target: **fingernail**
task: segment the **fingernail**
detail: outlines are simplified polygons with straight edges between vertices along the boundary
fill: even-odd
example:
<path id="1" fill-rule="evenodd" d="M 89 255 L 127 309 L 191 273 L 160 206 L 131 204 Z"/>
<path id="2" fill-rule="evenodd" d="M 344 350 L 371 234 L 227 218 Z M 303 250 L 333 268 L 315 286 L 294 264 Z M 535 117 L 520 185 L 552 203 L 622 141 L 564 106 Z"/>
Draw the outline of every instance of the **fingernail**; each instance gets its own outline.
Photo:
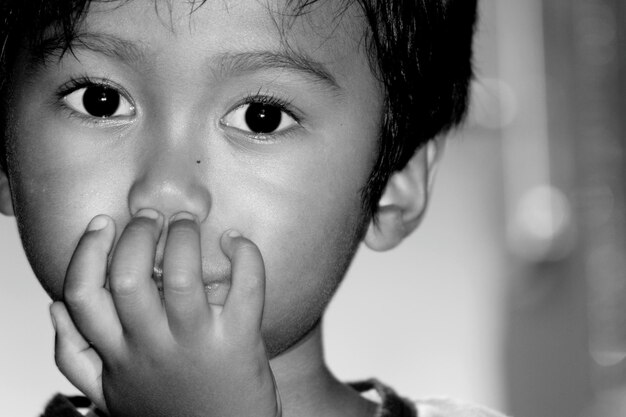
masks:
<path id="1" fill-rule="evenodd" d="M 56 319 L 54 315 L 54 313 L 52 309 L 52 303 L 49 310 L 52 324 L 55 331 L 56 333 L 57 329 L 57 326 Z"/>
<path id="2" fill-rule="evenodd" d="M 169 222 L 172 223 L 181 220 L 186 220 L 195 221 L 196 217 L 192 214 L 188 212 L 182 211 L 184 212 L 179 212 L 175 214 L 170 218 Z"/>
<path id="3" fill-rule="evenodd" d="M 235 238 L 243 236 L 241 234 L 241 233 L 235 230 L 231 229 L 232 230 L 227 231 L 227 236 L 231 238 Z"/>
<path id="4" fill-rule="evenodd" d="M 144 208 L 140 210 L 134 215 L 137 217 L 141 217 L 148 218 L 154 220 L 155 220 L 159 219 L 160 215 L 161 214 L 157 211 L 153 209 L 149 208 Z"/>
<path id="5" fill-rule="evenodd" d="M 97 231 L 103 229 L 107 226 L 109 221 L 107 217 L 102 215 L 99 215 L 92 219 L 89 224 L 87 228 L 88 231 Z"/>

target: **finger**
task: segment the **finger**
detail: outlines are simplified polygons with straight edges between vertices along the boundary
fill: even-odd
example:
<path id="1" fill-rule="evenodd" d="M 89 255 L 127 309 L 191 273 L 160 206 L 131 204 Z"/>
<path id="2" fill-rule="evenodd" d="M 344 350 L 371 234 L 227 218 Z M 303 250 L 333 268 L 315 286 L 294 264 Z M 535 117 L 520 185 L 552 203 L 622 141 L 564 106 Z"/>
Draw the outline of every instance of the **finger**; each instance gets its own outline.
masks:
<path id="1" fill-rule="evenodd" d="M 231 287 L 226 300 L 222 314 L 237 321 L 245 331 L 259 331 L 261 324 L 265 295 L 265 269 L 262 256 L 257 246 L 251 241 L 242 236 L 237 232 L 232 230 L 222 234 L 221 245 L 223 251 L 230 260 L 231 264 Z"/>
<path id="2" fill-rule="evenodd" d="M 164 317 L 157 286 L 152 277 L 154 268 L 155 254 L 156 249 L 163 225 L 163 215 L 152 209 L 143 209 L 138 211 L 128 224 L 118 240 L 111 263 L 109 280 L 112 297 L 122 326 L 125 334 L 131 337 L 151 338 L 159 332 L 158 321 Z"/>
<path id="3" fill-rule="evenodd" d="M 85 233 L 80 240 L 69 263 L 64 283 L 63 295 L 68 309 L 77 327 L 81 333 L 99 347 L 104 353 L 114 348 L 116 344 L 121 338 L 121 326 L 109 292 L 105 287 L 108 256 L 113 244 L 115 233 L 115 226 L 113 220 L 104 215 L 98 215 L 90 222 Z"/>
<path id="4" fill-rule="evenodd" d="M 210 311 L 204 288 L 202 276 L 202 268 L 200 234 L 198 222 L 191 213 L 181 212 L 172 217 L 170 221 L 164 254 L 163 273 L 163 288 L 166 311 L 171 331 L 176 338 L 181 339 L 197 336 L 210 317 Z"/>
<path id="5" fill-rule="evenodd" d="M 276 404 L 276 417 L 282 417 L 282 402 L 281 397 L 275 377 L 273 372 L 270 367 L 269 371 L 272 378 L 272 380 L 275 392 Z"/>
<path id="6" fill-rule="evenodd" d="M 54 302 L 50 307 L 50 312 L 55 330 L 55 361 L 59 370 L 71 383 L 93 401 L 99 409 L 106 410 L 102 386 L 102 361 L 100 357 L 90 344 L 86 341 L 75 326 L 63 302 Z"/>

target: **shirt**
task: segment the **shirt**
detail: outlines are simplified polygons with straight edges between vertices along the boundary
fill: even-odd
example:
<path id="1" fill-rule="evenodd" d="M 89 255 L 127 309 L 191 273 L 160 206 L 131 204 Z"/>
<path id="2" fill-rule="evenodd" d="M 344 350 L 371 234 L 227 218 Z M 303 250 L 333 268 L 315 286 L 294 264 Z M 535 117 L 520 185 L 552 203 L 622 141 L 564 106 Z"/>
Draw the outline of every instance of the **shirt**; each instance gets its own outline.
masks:
<path id="1" fill-rule="evenodd" d="M 348 384 L 365 397 L 379 404 L 375 417 L 505 417 L 504 415 L 480 406 L 468 404 L 453 400 L 441 398 L 411 401 L 400 396 L 387 386 L 375 379 Z M 96 409 L 86 397 L 78 396 L 65 396 L 57 393 L 47 405 L 41 417 L 108 417 L 104 413 Z"/>

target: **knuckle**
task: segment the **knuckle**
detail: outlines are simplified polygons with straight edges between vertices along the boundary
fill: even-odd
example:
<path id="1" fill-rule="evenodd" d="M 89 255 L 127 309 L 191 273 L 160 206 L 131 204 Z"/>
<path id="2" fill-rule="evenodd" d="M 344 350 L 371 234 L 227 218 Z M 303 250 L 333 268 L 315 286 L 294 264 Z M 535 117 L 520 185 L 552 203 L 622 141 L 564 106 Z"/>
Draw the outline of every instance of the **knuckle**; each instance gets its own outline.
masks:
<path id="1" fill-rule="evenodd" d="M 92 296 L 91 292 L 88 286 L 79 281 L 74 281 L 66 280 L 66 284 L 64 288 L 64 301 L 71 307 L 77 307 L 82 306 L 88 304 Z"/>
<path id="2" fill-rule="evenodd" d="M 58 346 L 55 350 L 54 359 L 56 367 L 62 372 L 64 372 L 67 370 L 69 362 L 70 362 L 62 346 Z"/>
<path id="3" fill-rule="evenodd" d="M 123 297 L 131 297 L 137 294 L 140 288 L 139 281 L 133 274 L 129 273 L 121 273 L 123 274 L 118 274 L 110 280 L 110 286 L 111 292 L 114 296 Z"/>
<path id="4" fill-rule="evenodd" d="M 186 295 L 195 291 L 196 285 L 193 274 L 188 271 L 182 270 L 173 271 L 164 279 L 164 284 L 168 291 L 178 294 Z"/>

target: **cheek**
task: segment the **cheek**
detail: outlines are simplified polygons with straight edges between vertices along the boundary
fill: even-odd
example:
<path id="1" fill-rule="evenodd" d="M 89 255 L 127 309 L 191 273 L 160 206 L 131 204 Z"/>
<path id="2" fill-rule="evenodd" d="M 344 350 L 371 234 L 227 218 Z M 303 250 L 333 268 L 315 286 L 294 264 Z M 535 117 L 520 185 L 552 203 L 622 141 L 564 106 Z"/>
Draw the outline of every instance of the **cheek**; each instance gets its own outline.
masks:
<path id="1" fill-rule="evenodd" d="M 49 294 L 56 299 L 60 298 L 65 271 L 73 250 L 84 228 L 81 212 L 72 207 L 70 201 L 76 201 L 67 193 L 68 188 L 61 186 L 60 182 L 54 181 L 49 181 L 44 184 L 40 178 L 31 171 L 24 171 L 29 172 L 29 176 L 13 175 L 12 185 L 14 189 L 16 213 L 21 238 L 30 263 L 38 279 Z"/>
<path id="2" fill-rule="evenodd" d="M 261 181 L 262 173 L 257 173 L 254 187 L 235 193 L 244 197 L 240 218 L 250 217 L 250 224 L 244 226 L 252 240 L 260 247 L 266 266 L 267 280 L 264 322 L 264 333 L 271 350 L 278 351 L 294 342 L 318 320 L 344 274 L 359 241 L 362 215 L 360 190 L 369 173 L 369 165 L 329 163 L 332 159 L 324 157 L 314 160 L 310 157 L 297 159 L 300 164 L 281 173 L 274 169 L 270 180 Z M 341 169 L 331 169 L 333 165 Z"/>
<path id="3" fill-rule="evenodd" d="M 267 281 L 263 328 L 264 339 L 272 356 L 278 354 L 301 339 L 320 319 L 327 305 L 342 279 L 359 242 L 360 210 L 360 199 L 356 198 L 356 203 L 347 208 L 331 204 L 319 205 L 320 201 L 310 202 L 289 217 L 290 213 L 286 213 L 288 222 L 276 221 L 271 229 L 275 231 L 272 243 L 259 242 L 266 263 Z M 268 241 L 273 237 L 267 236 Z"/>
<path id="4" fill-rule="evenodd" d="M 361 189 L 369 173 L 369 164 L 349 164 L 350 158 L 335 152 L 336 160 L 321 152 L 308 152 L 300 157 L 289 156 L 292 161 L 275 161 L 268 170 L 257 170 L 251 174 L 242 170 L 235 175 L 241 180 L 239 185 L 231 186 L 228 191 L 230 198 L 237 196 L 238 201 L 230 200 L 227 204 L 230 208 L 239 207 L 233 220 L 240 223 L 243 218 L 243 227 L 262 250 L 270 279 L 292 275 L 301 275 L 331 268 L 341 256 L 335 249 L 351 245 L 362 216 Z"/>
<path id="5" fill-rule="evenodd" d="M 53 140 L 59 132 L 52 127 L 40 126 L 35 123 L 28 129 L 17 129 L 14 136 L 20 140 L 10 140 L 8 160 L 11 185 L 20 233 L 27 256 L 36 275 L 48 293 L 54 298 L 59 298 L 66 269 L 75 247 L 88 222 L 98 213 L 114 214 L 114 208 L 111 202 L 116 200 L 115 191 L 109 185 L 113 182 L 98 170 L 93 157 L 82 155 L 80 147 L 72 146 L 69 140 L 66 147 L 63 141 Z"/>
<path id="6" fill-rule="evenodd" d="M 296 309 L 304 314 L 308 310 L 321 312 L 342 278 L 359 240 L 360 222 L 361 218 L 360 207 L 356 205 L 345 211 L 333 211 L 326 207 L 321 208 L 310 205 L 301 213 L 309 213 L 305 216 L 294 216 L 291 229 L 279 235 L 277 244 L 268 246 L 268 304 L 272 313 L 280 317 L 291 317 Z"/>

